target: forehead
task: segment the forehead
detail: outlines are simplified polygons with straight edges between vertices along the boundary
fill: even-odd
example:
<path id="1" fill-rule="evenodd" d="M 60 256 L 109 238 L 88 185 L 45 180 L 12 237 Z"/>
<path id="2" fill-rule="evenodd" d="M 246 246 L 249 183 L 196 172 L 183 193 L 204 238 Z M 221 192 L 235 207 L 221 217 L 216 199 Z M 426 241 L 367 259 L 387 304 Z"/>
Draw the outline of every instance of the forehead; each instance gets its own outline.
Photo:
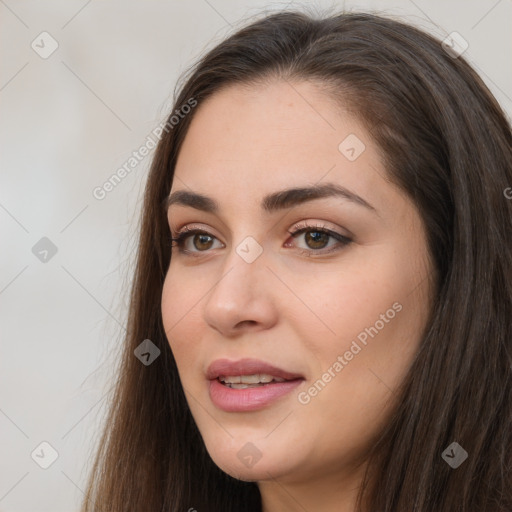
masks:
<path id="1" fill-rule="evenodd" d="M 277 81 L 273 83 L 250 86 L 231 85 L 217 92 L 197 107 L 177 160 L 173 189 L 189 188 L 201 192 L 215 190 L 222 200 L 237 197 L 262 197 L 269 192 L 294 186 L 314 185 L 326 181 L 357 190 L 360 195 L 366 194 L 371 203 L 372 190 L 382 186 L 384 170 L 374 144 L 358 119 L 346 112 L 314 83 Z M 356 159 L 347 159 L 347 139 L 360 154 Z"/>
<path id="2" fill-rule="evenodd" d="M 337 151 L 336 139 L 343 128 L 355 129 L 356 119 L 349 119 L 349 115 L 339 116 L 337 112 L 338 107 L 333 100 L 319 90 L 317 86 L 307 82 L 293 83 L 278 81 L 269 84 L 247 85 L 231 85 L 215 93 L 196 109 L 182 151 L 186 151 L 185 145 L 195 143 L 194 151 L 197 157 L 204 156 L 207 150 L 209 155 L 229 152 L 238 156 L 242 153 L 252 154 L 262 147 L 290 152 L 289 157 L 319 146 L 318 142 L 325 141 L 321 146 L 324 150 L 334 142 L 333 151 Z"/>

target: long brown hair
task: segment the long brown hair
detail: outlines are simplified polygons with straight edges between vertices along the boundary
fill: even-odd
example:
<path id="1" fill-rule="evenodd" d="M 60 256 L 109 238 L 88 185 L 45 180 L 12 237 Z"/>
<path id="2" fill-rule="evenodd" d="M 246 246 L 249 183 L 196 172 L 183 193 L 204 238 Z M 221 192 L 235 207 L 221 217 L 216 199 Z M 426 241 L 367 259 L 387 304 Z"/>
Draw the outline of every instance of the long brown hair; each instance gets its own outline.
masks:
<path id="1" fill-rule="evenodd" d="M 91 475 L 82 511 L 223 511 L 261 511 L 261 497 L 256 483 L 236 480 L 222 472 L 209 457 L 187 404 L 162 322 L 160 305 L 163 283 L 171 258 L 168 223 L 163 204 L 171 189 L 177 156 L 195 112 L 207 98 L 228 84 L 250 85 L 267 80 L 310 80 L 324 85 L 326 93 L 354 111 L 365 124 L 381 152 L 389 178 L 414 200 L 428 233 L 428 245 L 436 271 L 436 297 L 419 350 L 399 391 L 399 402 L 373 448 L 368 472 L 361 488 L 365 510 L 384 512 L 512 512 L 512 202 L 504 191 L 512 186 L 511 127 L 494 97 L 463 57 L 448 54 L 436 38 L 401 22 L 367 13 L 343 13 L 321 18 L 293 10 L 266 15 L 238 31 L 208 52 L 189 72 L 175 100 L 168 126 L 156 149 L 145 191 L 137 259 L 123 357 L 109 414 Z M 159 357 L 147 367 L 134 356 L 134 349 L 148 338 L 162 351 Z M 454 470 L 441 455 L 455 441 L 469 454 L 467 460 Z M 198 106 L 171 123 L 172 115 L 193 99 Z"/>

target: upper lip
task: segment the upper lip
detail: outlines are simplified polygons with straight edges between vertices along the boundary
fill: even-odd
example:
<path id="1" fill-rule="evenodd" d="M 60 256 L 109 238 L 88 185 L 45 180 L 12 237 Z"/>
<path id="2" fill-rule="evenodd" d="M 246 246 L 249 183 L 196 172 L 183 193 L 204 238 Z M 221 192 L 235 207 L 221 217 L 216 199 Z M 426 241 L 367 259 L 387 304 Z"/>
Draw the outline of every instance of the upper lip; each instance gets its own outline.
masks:
<path id="1" fill-rule="evenodd" d="M 226 359 L 219 359 L 210 364 L 207 370 L 206 375 L 209 380 L 213 380 L 223 376 L 236 376 L 260 374 L 266 374 L 287 380 L 292 380 L 304 377 L 299 374 L 287 371 L 260 360 L 247 358 L 233 361 Z"/>

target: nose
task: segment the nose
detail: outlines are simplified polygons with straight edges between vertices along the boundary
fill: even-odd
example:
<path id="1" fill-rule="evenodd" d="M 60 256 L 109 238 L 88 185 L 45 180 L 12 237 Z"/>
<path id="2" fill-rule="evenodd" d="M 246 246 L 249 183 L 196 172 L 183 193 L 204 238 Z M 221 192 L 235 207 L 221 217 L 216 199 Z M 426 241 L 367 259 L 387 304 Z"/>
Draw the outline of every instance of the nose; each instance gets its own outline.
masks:
<path id="1" fill-rule="evenodd" d="M 277 284 L 271 282 L 273 275 L 266 265 L 266 261 L 263 254 L 250 264 L 245 261 L 233 250 L 232 254 L 228 257 L 217 280 L 204 302 L 204 309 L 203 313 L 206 323 L 225 337 L 234 337 L 249 330 L 256 331 L 271 328 L 277 321 L 277 310 L 272 292 Z"/>

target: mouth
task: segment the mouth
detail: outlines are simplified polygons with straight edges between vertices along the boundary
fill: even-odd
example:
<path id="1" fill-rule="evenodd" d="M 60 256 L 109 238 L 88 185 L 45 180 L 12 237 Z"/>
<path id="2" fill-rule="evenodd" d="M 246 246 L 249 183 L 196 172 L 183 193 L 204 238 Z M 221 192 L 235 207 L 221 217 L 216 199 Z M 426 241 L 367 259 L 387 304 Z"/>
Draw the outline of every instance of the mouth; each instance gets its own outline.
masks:
<path id="1" fill-rule="evenodd" d="M 216 361 L 209 366 L 206 374 L 209 381 L 209 390 L 210 398 L 215 406 L 226 412 L 245 412 L 258 410 L 266 407 L 280 398 L 288 394 L 305 380 L 303 376 L 255 359 L 245 359 L 234 361 L 224 359 Z"/>
<path id="2" fill-rule="evenodd" d="M 217 377 L 220 383 L 232 389 L 244 389 L 265 386 L 274 383 L 287 381 L 285 379 L 267 374 L 254 374 L 252 375 L 224 376 Z"/>
<path id="3" fill-rule="evenodd" d="M 234 361 L 226 359 L 219 359 L 210 364 L 206 372 L 207 380 L 222 379 L 227 383 L 243 383 L 248 384 L 269 383 L 273 380 L 279 381 L 301 379 L 305 378 L 301 374 L 292 372 L 275 366 L 260 360 L 247 358 Z M 254 380 L 257 378 L 262 380 Z"/>

